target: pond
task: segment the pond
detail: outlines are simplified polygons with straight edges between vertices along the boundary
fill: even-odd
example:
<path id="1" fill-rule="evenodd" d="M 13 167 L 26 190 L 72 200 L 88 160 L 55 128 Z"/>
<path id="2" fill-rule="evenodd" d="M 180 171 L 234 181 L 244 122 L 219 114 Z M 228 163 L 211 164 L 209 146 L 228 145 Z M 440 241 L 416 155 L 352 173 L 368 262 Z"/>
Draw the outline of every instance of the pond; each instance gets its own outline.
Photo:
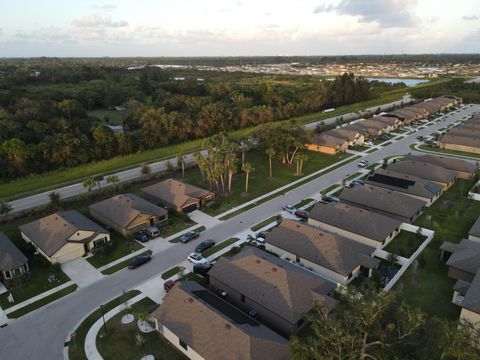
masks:
<path id="1" fill-rule="evenodd" d="M 393 84 L 402 83 L 402 82 L 408 87 L 413 87 L 422 83 L 428 82 L 430 80 L 424 79 L 418 79 L 398 78 L 367 78 L 368 81 L 376 81 L 389 83 Z"/>

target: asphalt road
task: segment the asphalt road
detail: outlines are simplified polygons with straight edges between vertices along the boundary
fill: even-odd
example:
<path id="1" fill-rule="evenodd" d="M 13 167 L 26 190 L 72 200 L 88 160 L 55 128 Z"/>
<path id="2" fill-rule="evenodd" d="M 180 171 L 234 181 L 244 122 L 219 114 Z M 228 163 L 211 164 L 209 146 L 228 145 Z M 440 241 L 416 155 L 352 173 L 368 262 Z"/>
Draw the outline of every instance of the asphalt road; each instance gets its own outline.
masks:
<path id="1" fill-rule="evenodd" d="M 53 191 L 57 192 L 62 198 L 67 198 L 89 191 L 80 183 L 77 183 L 51 190 L 9 202 L 14 212 L 20 211 L 50 203 L 49 195 Z M 115 174 L 121 182 L 126 182 L 141 177 L 141 167 L 137 167 L 116 173 Z M 177 166 L 177 161 L 175 157 L 170 159 L 161 161 L 150 164 L 149 165 L 153 174 L 154 173 L 166 170 L 167 161 L 171 161 L 172 165 Z M 410 96 L 405 95 L 403 99 L 379 106 L 373 107 L 366 110 L 370 111 L 374 111 L 379 108 L 383 111 L 391 108 L 394 106 L 409 102 L 411 100 Z M 306 125 L 306 128 L 313 129 L 321 122 L 327 125 L 336 123 L 337 117 L 333 117 L 320 121 L 311 123 Z M 346 121 L 355 118 L 357 114 L 349 113 L 341 116 Z M 189 154 L 185 156 L 187 164 L 192 164 L 194 161 L 192 155 Z M 110 186 L 105 180 L 100 182 L 100 187 Z"/>
<path id="2" fill-rule="evenodd" d="M 154 255 L 150 263 L 134 271 L 124 269 L 89 286 L 80 289 L 75 292 L 17 320 L 10 323 L 7 327 L 0 329 L 0 359 L 18 360 L 31 359 L 39 359 L 46 360 L 63 358 L 63 346 L 65 338 L 80 320 L 100 305 L 121 294 L 124 289 L 131 289 L 185 260 L 188 255 L 200 241 L 210 238 L 219 242 L 223 239 L 227 239 L 239 232 L 249 228 L 263 219 L 270 217 L 281 211 L 283 205 L 289 203 L 297 203 L 335 182 L 341 181 L 344 177 L 357 171 L 356 160 L 309 182 L 279 197 L 273 199 L 203 232 L 199 239 L 187 244 L 179 244 Z M 426 136 L 472 112 L 480 110 L 480 106 L 476 105 L 453 115 L 440 122 L 418 131 L 386 147 L 369 154 L 364 159 L 374 163 L 388 156 L 405 154 L 413 151 L 408 147 L 415 142 L 418 135 Z"/>

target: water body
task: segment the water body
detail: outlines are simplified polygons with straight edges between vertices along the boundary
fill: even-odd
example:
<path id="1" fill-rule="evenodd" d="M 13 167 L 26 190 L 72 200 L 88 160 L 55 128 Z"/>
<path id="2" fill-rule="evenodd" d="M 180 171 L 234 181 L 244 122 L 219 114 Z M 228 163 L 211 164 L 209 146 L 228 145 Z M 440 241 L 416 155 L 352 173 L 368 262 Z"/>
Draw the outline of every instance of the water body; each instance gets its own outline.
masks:
<path id="1" fill-rule="evenodd" d="M 413 87 L 422 83 L 428 82 L 430 80 L 422 79 L 414 79 L 394 78 L 367 78 L 368 81 L 375 81 L 384 82 L 392 84 L 402 83 L 402 82 L 408 87 Z"/>

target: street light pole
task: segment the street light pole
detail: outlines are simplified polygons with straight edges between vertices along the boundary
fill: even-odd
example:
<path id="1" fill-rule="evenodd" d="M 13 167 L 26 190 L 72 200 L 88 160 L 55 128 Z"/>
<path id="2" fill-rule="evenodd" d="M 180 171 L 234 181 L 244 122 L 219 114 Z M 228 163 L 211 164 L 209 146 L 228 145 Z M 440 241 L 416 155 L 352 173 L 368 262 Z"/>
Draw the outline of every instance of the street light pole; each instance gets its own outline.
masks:
<path id="1" fill-rule="evenodd" d="M 103 308 L 103 304 L 101 304 L 100 307 L 101 315 L 102 313 L 103 325 L 105 334 L 107 333 L 107 329 L 105 320 Z"/>

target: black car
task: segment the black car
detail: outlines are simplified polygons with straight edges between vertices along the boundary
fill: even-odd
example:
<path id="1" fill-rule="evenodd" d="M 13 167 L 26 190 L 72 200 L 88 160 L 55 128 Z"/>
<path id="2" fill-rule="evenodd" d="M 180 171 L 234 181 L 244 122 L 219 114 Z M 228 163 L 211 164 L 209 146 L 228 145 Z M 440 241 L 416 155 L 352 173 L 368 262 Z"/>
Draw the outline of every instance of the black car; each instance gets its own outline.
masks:
<path id="1" fill-rule="evenodd" d="M 195 231 L 189 231 L 181 236 L 179 240 L 183 243 L 186 243 L 190 241 L 199 237 L 199 232 Z"/>
<path id="2" fill-rule="evenodd" d="M 141 242 L 148 242 L 150 240 L 150 236 L 144 231 L 143 230 L 138 232 L 135 235 L 135 240 L 137 240 Z"/>
<path id="3" fill-rule="evenodd" d="M 201 252 L 206 250 L 214 246 L 215 244 L 216 243 L 212 240 L 210 239 L 202 242 L 195 248 L 195 252 L 201 253 Z"/>
<path id="4" fill-rule="evenodd" d="M 389 140 L 390 138 L 388 135 L 384 134 L 380 136 L 380 139 L 385 140 Z"/>
<path id="5" fill-rule="evenodd" d="M 150 262 L 151 258 L 152 257 L 148 255 L 144 256 L 140 255 L 135 257 L 131 260 L 130 261 L 128 265 L 128 269 L 135 269 L 142 265 L 147 263 Z"/>
<path id="6" fill-rule="evenodd" d="M 193 267 L 193 272 L 197 274 L 203 275 L 207 275 L 208 271 L 213 267 L 213 264 L 209 263 L 202 264 L 198 263 L 200 264 L 195 264 Z"/>
<path id="7" fill-rule="evenodd" d="M 256 235 L 257 238 L 260 238 L 265 239 L 267 235 L 266 232 L 260 231 L 262 232 L 258 232 Z"/>

